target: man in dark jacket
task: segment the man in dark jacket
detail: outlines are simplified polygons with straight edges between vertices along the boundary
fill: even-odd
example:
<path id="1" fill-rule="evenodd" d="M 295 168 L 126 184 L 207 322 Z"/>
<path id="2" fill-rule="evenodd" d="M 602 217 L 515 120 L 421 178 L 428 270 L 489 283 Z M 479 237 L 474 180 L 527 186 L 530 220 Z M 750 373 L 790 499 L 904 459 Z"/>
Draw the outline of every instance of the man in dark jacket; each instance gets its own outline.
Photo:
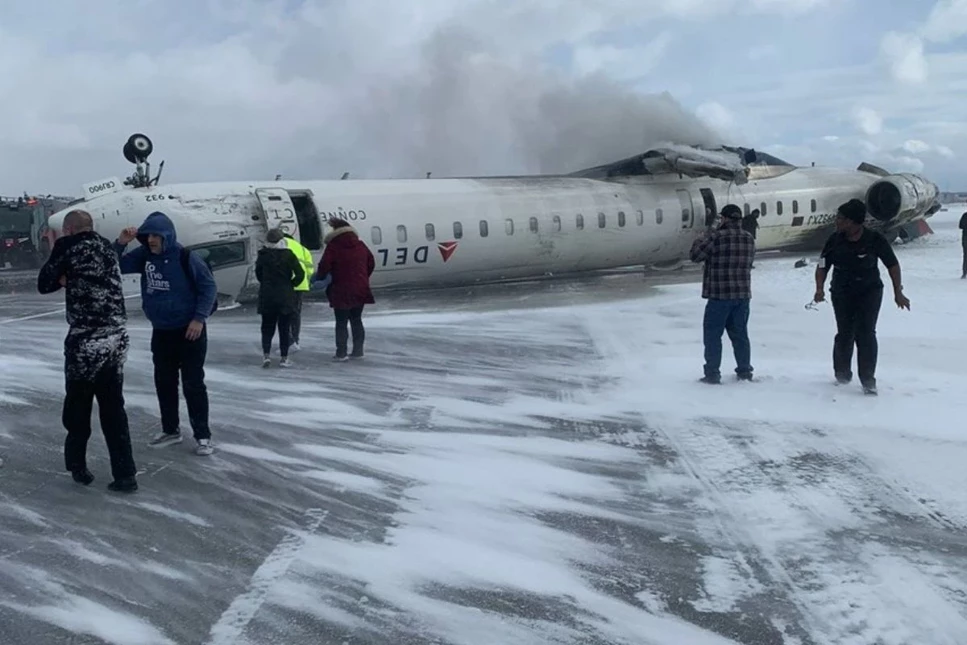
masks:
<path id="1" fill-rule="evenodd" d="M 872 395 L 877 394 L 875 372 L 877 362 L 878 346 L 875 329 L 882 301 L 883 285 L 878 268 L 878 261 L 882 261 L 887 268 L 893 283 L 895 301 L 898 307 L 910 309 L 910 301 L 902 292 L 901 271 L 898 259 L 886 238 L 877 232 L 865 228 L 866 206 L 861 200 L 852 199 L 837 208 L 836 231 L 829 237 L 822 250 L 815 274 L 816 286 L 814 302 L 825 301 L 824 285 L 829 270 L 835 266 L 830 292 L 837 325 L 837 332 L 834 340 L 833 363 L 835 378 L 839 384 L 849 383 L 852 378 L 851 368 L 854 343 L 857 350 L 858 374 L 865 393 Z"/>
<path id="2" fill-rule="evenodd" d="M 162 431 L 150 441 L 151 446 L 163 446 L 181 442 L 178 386 L 180 373 L 191 425 L 197 445 L 195 452 L 200 455 L 212 455 L 208 396 L 204 376 L 204 367 L 207 351 L 207 319 L 214 309 L 217 296 L 216 284 L 209 266 L 195 253 L 189 252 L 177 242 L 175 227 L 166 215 L 160 212 L 152 212 L 138 229 L 128 228 L 123 231 L 114 246 L 119 258 L 122 273 L 141 273 L 142 308 L 153 327 L 151 342 L 156 390 L 159 401 Z M 142 245 L 123 255 L 126 245 L 136 238 Z M 184 267 L 183 253 L 187 253 L 187 272 Z"/>
<path id="3" fill-rule="evenodd" d="M 258 305 L 257 310 L 262 317 L 261 334 L 263 353 L 263 367 L 269 367 L 271 363 L 270 355 L 272 342 L 277 327 L 279 332 L 280 354 L 281 358 L 280 367 L 286 368 L 292 366 L 287 356 L 291 345 L 292 317 L 297 310 L 298 303 L 295 288 L 305 281 L 305 272 L 302 261 L 288 247 L 290 242 L 279 229 L 270 229 L 267 234 L 265 246 L 259 250 L 255 266 L 255 273 L 259 283 Z"/>
<path id="4" fill-rule="evenodd" d="M 752 380 L 751 347 L 748 332 L 751 292 L 751 270 L 755 247 L 753 237 L 741 227 L 742 213 L 738 205 L 728 204 L 721 211 L 723 221 L 717 230 L 707 232 L 693 243 L 690 253 L 692 262 L 704 262 L 702 297 L 707 300 L 703 323 L 705 354 L 704 376 L 702 382 L 716 384 L 721 383 L 722 334 L 727 331 L 735 356 L 737 377 L 741 380 Z"/>
<path id="5" fill-rule="evenodd" d="M 754 209 L 742 219 L 742 228 L 751 235 L 754 241 L 757 240 L 757 231 L 759 227 L 758 221 L 760 213 L 759 209 Z M 753 255 L 753 263 L 750 268 L 754 268 L 754 252 Z"/>
<path id="6" fill-rule="evenodd" d="M 959 227 L 962 232 L 962 251 L 963 255 L 962 266 L 962 274 L 961 279 L 967 279 L 967 212 L 964 212 L 959 223 Z"/>
<path id="7" fill-rule="evenodd" d="M 38 291 L 43 294 L 53 293 L 62 287 L 66 289 L 66 317 L 69 327 L 64 346 L 66 391 L 61 422 L 67 431 L 64 448 L 65 466 L 76 482 L 88 485 L 95 479 L 86 465 L 86 451 L 91 432 L 92 400 L 97 399 L 101 427 L 110 457 L 113 480 L 107 487 L 113 491 L 132 492 L 138 488 L 123 394 L 123 368 L 130 342 L 126 329 L 126 312 L 118 261 L 109 241 L 95 232 L 91 216 L 84 211 L 73 210 L 64 217 L 63 236 L 54 243 L 50 256 L 38 274 Z"/>
<path id="8" fill-rule="evenodd" d="M 316 272 L 316 280 L 332 279 L 327 291 L 330 307 L 334 310 L 336 349 L 334 360 L 343 361 L 353 358 L 362 358 L 365 333 L 362 316 L 364 305 L 376 303 L 370 287 L 370 277 L 375 268 L 375 259 L 369 248 L 359 239 L 355 230 L 346 221 L 334 218 L 328 221 L 331 228 L 324 240 L 326 246 Z M 347 357 L 348 336 L 347 323 L 352 326 L 353 352 Z"/>

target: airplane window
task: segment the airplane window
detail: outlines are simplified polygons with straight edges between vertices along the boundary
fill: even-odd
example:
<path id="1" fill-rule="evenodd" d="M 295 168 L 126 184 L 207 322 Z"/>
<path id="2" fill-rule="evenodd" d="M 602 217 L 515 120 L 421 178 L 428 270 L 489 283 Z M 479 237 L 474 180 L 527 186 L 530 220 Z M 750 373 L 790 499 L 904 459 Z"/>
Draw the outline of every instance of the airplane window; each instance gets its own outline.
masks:
<path id="1" fill-rule="evenodd" d="M 816 212 L 817 208 L 817 203 L 815 199 L 812 199 L 811 202 L 810 209 L 811 207 L 811 212 Z"/>
<path id="2" fill-rule="evenodd" d="M 618 226 L 620 227 L 624 227 L 626 222 L 626 217 L 624 212 L 619 210 L 618 215 Z"/>
<path id="3" fill-rule="evenodd" d="M 637 225 L 640 225 L 639 226 L 643 225 L 644 218 L 643 211 L 639 209 L 636 213 L 636 217 Z"/>
<path id="4" fill-rule="evenodd" d="M 656 223 L 660 225 L 663 221 L 663 211 L 661 208 L 657 208 L 655 212 L 656 216 Z"/>
<path id="5" fill-rule="evenodd" d="M 797 200 L 793 200 L 792 205 L 792 210 L 793 214 L 797 214 L 798 212 L 798 202 Z"/>
<path id="6" fill-rule="evenodd" d="M 750 205 L 746 202 L 744 205 L 744 214 L 745 216 L 749 216 L 751 211 L 750 210 Z"/>
<path id="7" fill-rule="evenodd" d="M 456 239 L 461 239 L 463 236 L 463 232 L 462 223 L 458 222 L 453 222 L 453 234 Z"/>
<path id="8" fill-rule="evenodd" d="M 562 224 L 560 216 L 555 215 L 553 218 L 554 230 L 557 231 L 561 231 L 562 227 Z"/>
<path id="9" fill-rule="evenodd" d="M 536 217 L 530 217 L 529 220 L 529 227 L 531 232 L 536 233 L 538 232 L 538 221 Z"/>
<path id="10" fill-rule="evenodd" d="M 777 201 L 776 206 L 776 214 L 778 215 L 782 215 L 783 211 L 783 205 L 781 201 Z"/>
<path id="11" fill-rule="evenodd" d="M 689 209 L 683 207 L 682 212 L 682 222 L 686 224 L 690 222 L 690 218 L 691 214 Z"/>
<path id="12" fill-rule="evenodd" d="M 407 233 L 405 225 L 397 225 L 397 236 L 398 242 L 403 243 L 407 242 Z"/>
<path id="13" fill-rule="evenodd" d="M 514 223 L 512 219 L 505 219 L 505 230 L 507 235 L 513 235 L 514 231 Z"/>
<path id="14" fill-rule="evenodd" d="M 378 245 L 382 244 L 382 236 L 380 227 L 374 225 L 371 230 L 371 236 L 373 244 Z"/>
<path id="15" fill-rule="evenodd" d="M 766 216 L 767 214 L 767 204 L 763 201 L 760 205 L 760 216 Z"/>
<path id="16" fill-rule="evenodd" d="M 425 224 L 425 233 L 427 241 L 433 241 L 435 238 L 435 226 L 431 223 Z"/>
<path id="17" fill-rule="evenodd" d="M 192 247 L 194 251 L 210 264 L 212 269 L 216 269 L 227 266 L 244 263 L 246 254 L 245 249 L 245 244 L 242 242 L 233 242 L 229 243 L 222 243 L 199 247 Z"/>
<path id="18" fill-rule="evenodd" d="M 579 214 L 576 217 L 576 228 L 581 231 L 584 227 L 584 220 L 583 215 Z"/>
<path id="19" fill-rule="evenodd" d="M 489 233 L 489 228 L 487 220 L 480 220 L 479 224 L 480 236 L 483 237 L 487 237 Z"/>
<path id="20" fill-rule="evenodd" d="M 606 217 L 604 213 L 598 213 L 598 224 L 599 228 L 604 228 L 606 224 Z"/>

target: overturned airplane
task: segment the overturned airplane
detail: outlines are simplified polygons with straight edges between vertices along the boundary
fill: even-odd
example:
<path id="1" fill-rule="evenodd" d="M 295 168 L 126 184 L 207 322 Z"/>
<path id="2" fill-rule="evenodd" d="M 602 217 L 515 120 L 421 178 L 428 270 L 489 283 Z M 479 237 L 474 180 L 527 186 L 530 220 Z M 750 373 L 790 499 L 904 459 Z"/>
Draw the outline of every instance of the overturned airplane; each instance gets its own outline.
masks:
<path id="1" fill-rule="evenodd" d="M 568 174 L 426 179 L 213 182 L 159 185 L 160 174 L 152 179 L 148 159 L 154 148 L 147 136 L 136 134 L 125 144 L 124 155 L 137 169 L 125 182 L 114 176 L 85 185 L 83 202 L 71 206 L 91 212 L 98 232 L 114 240 L 124 227 L 137 226 L 153 211 L 164 211 L 176 225 L 179 242 L 202 253 L 213 267 L 220 294 L 239 300 L 257 288 L 253 261 L 268 229 L 280 227 L 320 257 L 330 218 L 340 218 L 352 224 L 377 257 L 373 287 L 438 287 L 535 278 L 633 266 L 672 265 L 686 258 L 692 241 L 728 202 L 760 213 L 757 243 L 760 250 L 814 249 L 831 232 L 837 206 L 854 197 L 867 202 L 870 226 L 894 239 L 902 233 L 906 240 L 931 231 L 924 221 L 940 208 L 937 186 L 916 174 L 893 174 L 865 163 L 853 170 L 795 166 L 772 155 L 737 147 L 708 148 L 668 144 L 624 160 Z M 58 232 L 68 208 L 50 216 L 49 225 Z"/>

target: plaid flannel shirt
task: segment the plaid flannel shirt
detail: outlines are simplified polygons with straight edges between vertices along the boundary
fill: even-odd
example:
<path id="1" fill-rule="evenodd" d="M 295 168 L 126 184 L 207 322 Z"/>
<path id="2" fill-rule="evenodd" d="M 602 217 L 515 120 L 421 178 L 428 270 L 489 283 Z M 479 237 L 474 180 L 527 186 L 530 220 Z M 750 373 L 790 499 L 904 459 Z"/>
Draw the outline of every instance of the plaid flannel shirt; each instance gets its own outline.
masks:
<path id="1" fill-rule="evenodd" d="M 755 241 L 751 234 L 741 228 L 740 220 L 729 220 L 723 227 L 707 234 L 693 243 L 690 254 L 692 262 L 704 262 L 702 297 L 708 299 L 751 299 L 751 271 L 755 250 Z"/>

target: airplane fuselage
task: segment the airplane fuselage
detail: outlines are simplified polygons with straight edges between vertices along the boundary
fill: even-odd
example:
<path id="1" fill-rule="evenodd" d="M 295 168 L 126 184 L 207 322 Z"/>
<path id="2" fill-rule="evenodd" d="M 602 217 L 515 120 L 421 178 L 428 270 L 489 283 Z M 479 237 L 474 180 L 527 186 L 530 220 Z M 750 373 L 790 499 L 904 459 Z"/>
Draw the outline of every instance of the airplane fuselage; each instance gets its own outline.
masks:
<path id="1" fill-rule="evenodd" d="M 823 168 L 757 167 L 744 185 L 708 178 L 683 178 L 677 175 L 639 176 L 605 180 L 558 176 L 532 176 L 396 180 L 356 180 L 193 183 L 118 189 L 116 180 L 87 185 L 94 196 L 75 206 L 92 213 L 97 231 L 112 239 L 126 226 L 139 226 L 152 211 L 162 211 L 174 220 L 179 242 L 203 252 L 213 266 L 220 293 L 238 298 L 257 285 L 252 268 L 267 229 L 279 226 L 301 241 L 319 260 L 329 219 L 338 217 L 351 223 L 376 257 L 373 287 L 442 287 L 634 266 L 672 264 L 686 259 L 691 244 L 726 203 L 735 203 L 746 211 L 761 209 L 756 243 L 760 251 L 816 246 L 831 232 L 837 206 L 852 198 L 865 199 L 870 186 L 884 178 L 871 173 Z M 51 218 L 50 225 L 58 231 L 67 208 Z"/>

